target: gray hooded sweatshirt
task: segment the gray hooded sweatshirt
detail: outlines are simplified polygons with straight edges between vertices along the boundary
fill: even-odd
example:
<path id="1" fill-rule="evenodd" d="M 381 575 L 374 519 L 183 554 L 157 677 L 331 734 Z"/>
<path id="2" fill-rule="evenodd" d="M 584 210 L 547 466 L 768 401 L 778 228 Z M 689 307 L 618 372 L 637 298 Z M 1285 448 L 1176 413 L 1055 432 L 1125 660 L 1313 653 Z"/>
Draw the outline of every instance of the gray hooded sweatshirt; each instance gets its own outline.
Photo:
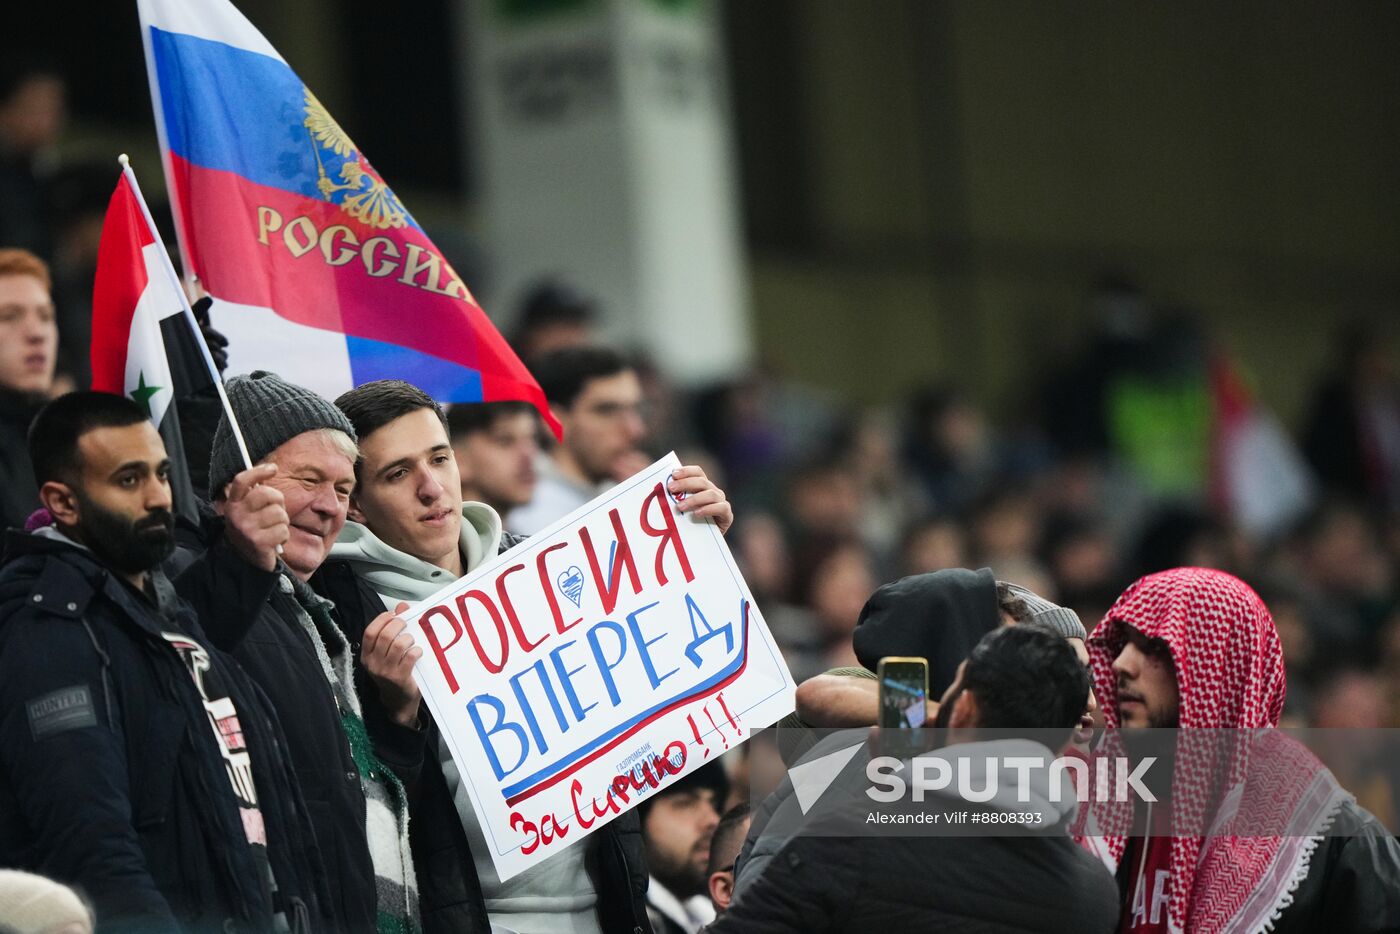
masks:
<path id="1" fill-rule="evenodd" d="M 389 546 L 362 524 L 348 520 L 330 553 L 331 558 L 349 561 L 356 573 L 370 584 L 392 610 L 400 601 L 413 603 L 425 598 L 454 580 L 449 572 Z M 460 548 L 465 572 L 469 572 L 497 555 L 502 537 L 502 521 L 492 506 L 477 502 L 465 502 L 462 508 L 463 520 L 460 533 Z"/>

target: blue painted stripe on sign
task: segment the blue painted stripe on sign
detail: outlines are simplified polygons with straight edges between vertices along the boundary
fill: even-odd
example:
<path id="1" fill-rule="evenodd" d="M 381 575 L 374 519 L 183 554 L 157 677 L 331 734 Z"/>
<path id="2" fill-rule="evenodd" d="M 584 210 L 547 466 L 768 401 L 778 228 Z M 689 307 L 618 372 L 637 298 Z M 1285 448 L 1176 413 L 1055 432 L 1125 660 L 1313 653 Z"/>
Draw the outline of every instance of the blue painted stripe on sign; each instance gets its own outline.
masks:
<path id="1" fill-rule="evenodd" d="M 739 654 L 721 670 L 704 681 L 652 706 L 643 712 L 567 754 L 529 776 L 501 789 L 502 796 L 509 799 L 551 778 L 594 751 L 609 744 L 614 739 L 681 704 L 688 698 L 701 695 L 737 673 L 746 664 L 749 641 L 746 609 L 741 609 L 741 617 L 743 629 Z"/>

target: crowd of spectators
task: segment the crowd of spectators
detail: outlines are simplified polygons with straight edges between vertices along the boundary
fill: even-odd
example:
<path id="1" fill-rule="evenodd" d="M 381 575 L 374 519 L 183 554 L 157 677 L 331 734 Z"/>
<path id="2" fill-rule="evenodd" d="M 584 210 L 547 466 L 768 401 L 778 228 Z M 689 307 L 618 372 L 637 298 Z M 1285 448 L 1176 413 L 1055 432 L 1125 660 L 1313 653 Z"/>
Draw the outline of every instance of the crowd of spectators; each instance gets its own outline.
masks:
<path id="1" fill-rule="evenodd" d="M 1029 374 L 1020 396 L 993 409 L 970 388 L 935 379 L 884 406 L 858 406 L 760 367 L 716 386 L 681 388 L 636 349 L 605 347 L 600 309 L 562 283 L 544 283 L 526 301 L 511 341 L 538 380 L 565 435 L 556 443 L 523 402 L 452 406 L 442 426 L 452 449 L 455 512 L 483 505 L 483 559 L 549 524 L 672 449 L 686 466 L 675 480 L 695 485 L 688 509 L 716 517 L 797 682 L 860 664 L 851 639 L 863 610 L 882 583 L 929 572 L 980 568 L 1077 613 L 1090 632 L 1130 582 L 1151 573 L 1184 567 L 1220 568 L 1250 583 L 1271 610 L 1287 672 L 1285 726 L 1380 727 L 1400 725 L 1400 393 L 1385 342 L 1361 330 L 1346 332 L 1295 433 L 1275 432 L 1267 445 L 1231 444 L 1245 418 L 1271 425 L 1267 410 L 1240 393 L 1237 369 L 1193 316 L 1163 305 L 1125 278 L 1111 276 L 1086 289 L 1093 325 L 1076 355 Z M 45 159 L 64 122 L 62 80 L 37 66 L 0 80 L 0 457 L 5 525 L 22 526 L 37 503 L 23 435 L 44 402 L 87 384 L 91 276 L 109 176 L 53 169 Z M 748 817 L 739 761 L 697 773 L 643 802 L 635 829 L 650 873 L 649 889 L 622 872 L 600 884 L 580 867 L 567 881 L 598 902 L 619 892 L 646 904 L 656 930 L 692 933 L 729 902 Z M 399 793 L 379 768 L 360 763 L 344 710 L 357 708 L 348 660 L 312 691 L 328 726 L 291 723 L 299 756 L 323 740 L 361 782 L 348 807 Z M 381 447 L 404 426 L 438 432 L 427 397 L 379 420 L 373 405 L 361 412 L 355 390 L 335 408 L 295 387 L 285 389 L 333 429 L 359 438 L 360 473 L 376 431 Z M 394 502 L 375 503 L 349 454 L 329 451 L 358 497 L 354 520 L 379 531 L 337 544 L 358 575 L 385 553 L 406 566 L 409 546 L 392 538 Z M 315 836 L 388 834 L 408 852 L 406 806 L 396 805 L 382 828 L 327 816 Z M 406 918 L 419 911 L 410 857 L 390 867 L 367 862 L 355 872 L 403 894 Z M 301 568 L 289 551 L 286 593 L 266 598 L 322 609 L 306 586 L 325 553 Z M 362 622 L 381 627 L 390 619 L 375 600 L 423 595 L 439 586 L 427 579 L 370 594 Z M 302 680 L 259 671 L 268 657 L 234 639 L 230 650 L 254 677 L 301 690 Z M 1400 812 L 1389 783 L 1365 787 L 1364 804 L 1385 821 Z M 511 890 L 478 865 L 486 908 L 511 899 Z M 1077 674 L 1079 662 L 1044 634 L 1005 638 L 1043 640 Z M 1248 509 L 1239 498 L 1240 477 L 1252 487 Z M 275 706 L 310 708 L 268 692 Z M 411 692 L 406 666 L 392 683 Z M 323 509 L 346 522 L 345 502 Z M 232 508 L 215 489 L 213 500 L 221 514 Z M 416 724 L 416 698 L 400 723 Z M 346 912 L 374 915 L 369 901 Z M 455 530 L 444 546 L 458 559 Z"/>
<path id="2" fill-rule="evenodd" d="M 1344 335 L 1334 367 L 1317 386 L 1291 452 L 1306 480 L 1306 494 L 1278 503 L 1272 523 L 1242 522 L 1212 480 L 1225 453 L 1214 438 L 1219 405 L 1205 376 L 1215 357 L 1197 329 L 1119 279 L 1089 290 L 1101 326 L 1084 344 L 1082 355 L 1029 384 L 1010 418 L 998 419 L 965 388 L 935 382 L 883 407 L 858 407 L 760 369 L 720 386 L 687 394 L 666 383 L 665 375 L 639 361 L 641 422 L 623 430 L 616 451 L 633 443 L 650 457 L 675 448 L 684 462 L 703 464 L 734 502 L 737 521 L 730 546 L 798 681 L 852 661 L 850 637 L 863 604 L 880 583 L 911 574 L 957 567 L 986 567 L 1076 611 L 1091 630 L 1126 584 L 1148 573 L 1185 565 L 1225 569 L 1255 586 L 1273 612 L 1283 643 L 1289 683 L 1286 724 L 1364 727 L 1400 725 L 1400 513 L 1400 461 L 1390 445 L 1400 434 L 1400 392 L 1384 344 L 1356 332 Z M 1142 431 L 1145 386 L 1186 401 L 1160 422 L 1161 436 Z M 587 304 L 576 296 L 560 298 L 573 309 L 573 344 L 591 341 Z M 617 461 L 616 480 L 645 459 L 634 457 Z M 1271 465 L 1265 460 L 1255 476 L 1267 487 Z M 591 476 L 595 485 L 611 476 L 605 463 Z M 544 355 L 544 382 L 558 355 Z"/>

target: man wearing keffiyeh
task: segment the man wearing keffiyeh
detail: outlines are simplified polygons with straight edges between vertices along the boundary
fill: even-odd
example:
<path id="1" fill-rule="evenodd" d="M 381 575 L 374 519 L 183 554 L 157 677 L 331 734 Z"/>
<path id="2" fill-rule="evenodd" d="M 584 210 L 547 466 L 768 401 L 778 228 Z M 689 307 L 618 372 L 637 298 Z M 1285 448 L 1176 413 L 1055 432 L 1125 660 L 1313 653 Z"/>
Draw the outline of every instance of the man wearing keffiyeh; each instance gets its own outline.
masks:
<path id="1" fill-rule="evenodd" d="M 1310 752 L 1272 728 L 1277 727 L 1285 694 L 1284 664 L 1277 632 L 1266 606 L 1248 585 L 1223 572 L 1187 567 L 1144 577 L 1122 594 L 1088 641 L 1095 688 L 1109 726 L 1131 757 L 1142 752 L 1146 728 L 1176 728 L 1168 748 L 1157 743 L 1170 780 L 1157 779 L 1165 804 L 1095 804 L 1086 810 L 1080 842 L 1116 873 L 1124 900 L 1119 931 L 1128 934 L 1167 932 L 1374 932 L 1400 930 L 1400 847 L 1372 815 L 1360 808 Z"/>

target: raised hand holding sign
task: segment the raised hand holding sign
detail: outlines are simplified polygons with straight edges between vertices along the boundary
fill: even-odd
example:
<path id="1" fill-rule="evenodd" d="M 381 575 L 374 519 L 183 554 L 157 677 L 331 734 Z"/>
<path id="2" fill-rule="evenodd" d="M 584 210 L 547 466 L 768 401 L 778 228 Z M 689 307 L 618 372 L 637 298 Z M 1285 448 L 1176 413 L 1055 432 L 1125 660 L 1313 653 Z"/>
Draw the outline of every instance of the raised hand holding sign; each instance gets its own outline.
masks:
<path id="1" fill-rule="evenodd" d="M 403 614 L 424 654 L 414 674 L 452 752 L 482 824 L 496 869 L 504 880 L 589 834 L 651 793 L 793 710 L 794 682 L 722 538 L 733 511 L 702 474 L 675 477 L 679 463 L 672 454 Z"/>

